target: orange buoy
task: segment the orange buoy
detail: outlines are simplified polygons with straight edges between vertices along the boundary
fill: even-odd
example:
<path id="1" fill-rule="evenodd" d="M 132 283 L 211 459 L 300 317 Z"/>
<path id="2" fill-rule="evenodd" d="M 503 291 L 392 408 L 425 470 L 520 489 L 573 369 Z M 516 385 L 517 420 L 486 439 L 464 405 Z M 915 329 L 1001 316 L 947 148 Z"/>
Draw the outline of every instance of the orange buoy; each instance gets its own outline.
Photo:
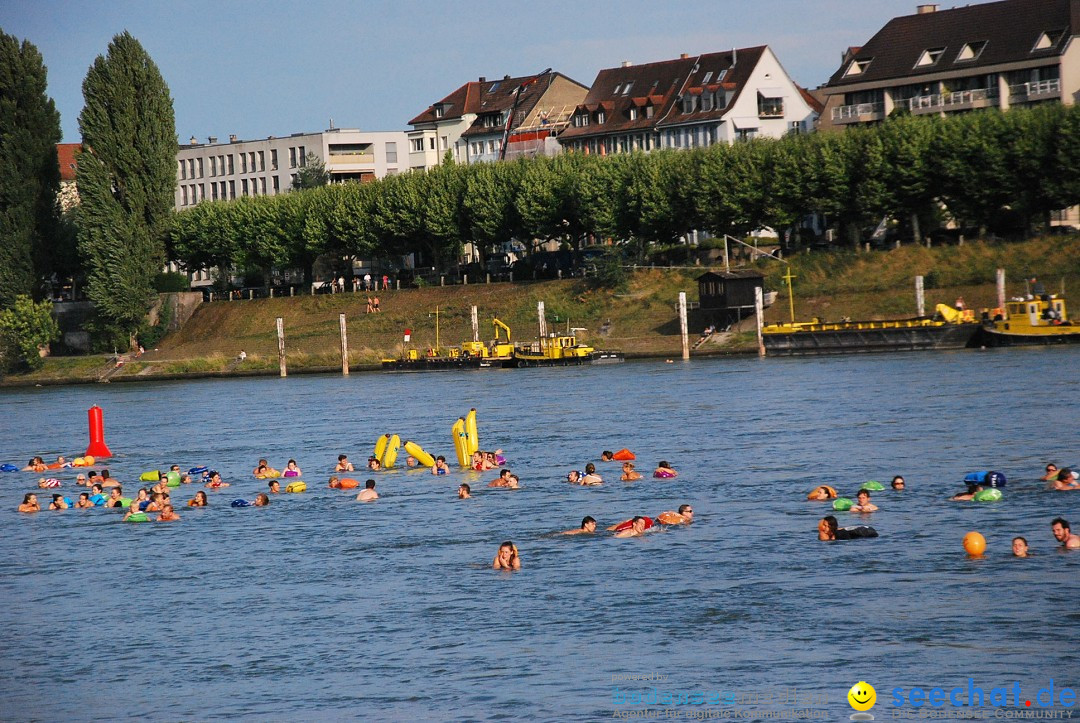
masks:
<path id="1" fill-rule="evenodd" d="M 971 531 L 964 536 L 962 544 L 966 552 L 973 557 L 977 557 L 982 555 L 986 548 L 986 541 L 983 535 L 975 531 Z"/>

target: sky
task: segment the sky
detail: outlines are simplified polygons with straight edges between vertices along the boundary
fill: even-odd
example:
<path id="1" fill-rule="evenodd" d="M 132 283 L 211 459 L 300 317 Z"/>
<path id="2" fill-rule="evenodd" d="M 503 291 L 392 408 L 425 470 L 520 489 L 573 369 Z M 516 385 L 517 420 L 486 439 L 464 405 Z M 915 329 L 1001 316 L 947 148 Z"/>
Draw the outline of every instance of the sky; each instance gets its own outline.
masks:
<path id="1" fill-rule="evenodd" d="M 0 0 L 0 30 L 37 45 L 48 69 L 48 91 L 60 111 L 64 142 L 77 142 L 82 80 L 95 57 L 106 52 L 112 37 L 126 29 L 140 41 L 159 68 L 173 96 L 178 139 L 237 136 L 252 139 L 337 127 L 370 130 L 408 130 L 408 121 L 470 79 L 534 74 L 550 67 L 589 87 L 599 70 L 628 61 L 638 64 L 739 47 L 769 45 L 794 81 L 810 89 L 824 83 L 837 68 L 844 48 L 863 44 L 892 17 L 914 13 L 918 0 L 549 0 L 538 2 L 475 0 L 457 3 L 446 0 L 186 0 Z"/>

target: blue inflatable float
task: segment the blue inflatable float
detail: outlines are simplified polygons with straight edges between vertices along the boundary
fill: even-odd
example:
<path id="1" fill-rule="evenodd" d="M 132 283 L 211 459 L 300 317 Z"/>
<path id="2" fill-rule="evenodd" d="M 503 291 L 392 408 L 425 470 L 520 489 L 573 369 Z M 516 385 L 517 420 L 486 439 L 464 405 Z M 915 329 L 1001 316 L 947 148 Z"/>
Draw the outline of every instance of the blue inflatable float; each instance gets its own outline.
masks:
<path id="1" fill-rule="evenodd" d="M 983 471 L 968 473 L 964 478 L 964 483 L 968 485 L 979 485 L 997 488 L 1006 486 L 1006 478 L 1003 473 L 995 471 Z"/>

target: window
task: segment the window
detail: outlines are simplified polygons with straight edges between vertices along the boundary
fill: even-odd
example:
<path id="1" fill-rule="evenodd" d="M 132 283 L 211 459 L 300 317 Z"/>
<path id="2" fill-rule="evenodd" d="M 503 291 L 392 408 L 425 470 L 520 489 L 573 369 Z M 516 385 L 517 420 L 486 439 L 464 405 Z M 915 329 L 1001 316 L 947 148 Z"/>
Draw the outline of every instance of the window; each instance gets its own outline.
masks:
<path id="1" fill-rule="evenodd" d="M 746 129 L 736 129 L 736 141 L 747 141 L 753 139 L 756 135 L 758 129 L 752 128 Z"/>
<path id="2" fill-rule="evenodd" d="M 621 83 L 617 83 L 615 87 L 612 94 L 616 96 L 619 95 L 622 85 Z"/>
<path id="3" fill-rule="evenodd" d="M 1032 52 L 1054 48 L 1065 33 L 1064 29 L 1044 32 L 1040 35 L 1032 49 Z"/>
<path id="4" fill-rule="evenodd" d="M 655 110 L 653 105 L 650 104 L 645 107 L 645 118 L 652 118 Z"/>
<path id="5" fill-rule="evenodd" d="M 256 155 L 254 151 L 250 151 L 248 155 L 249 155 L 249 170 L 253 173 L 257 171 L 256 164 Z"/>
<path id="6" fill-rule="evenodd" d="M 228 181 L 229 187 L 229 199 L 236 199 L 236 194 L 235 181 L 233 180 Z"/>
<path id="7" fill-rule="evenodd" d="M 436 118 L 442 118 L 444 115 L 444 107 L 440 104 L 434 106 L 434 114 Z"/>
<path id="8" fill-rule="evenodd" d="M 266 179 L 267 178 L 263 177 L 259 179 L 260 190 L 262 195 L 266 195 L 267 191 L 267 186 Z"/>
<path id="9" fill-rule="evenodd" d="M 713 74 L 712 71 L 708 71 L 703 77 L 701 81 L 702 85 L 707 84 L 709 83 L 711 79 Z"/>
<path id="10" fill-rule="evenodd" d="M 639 109 L 636 107 L 632 107 L 628 109 L 629 120 L 634 121 L 638 119 L 639 115 Z"/>
<path id="11" fill-rule="evenodd" d="M 696 110 L 697 102 L 697 96 L 692 95 L 688 95 L 683 97 L 681 102 L 682 112 L 687 114 L 692 113 Z"/>
<path id="12" fill-rule="evenodd" d="M 624 97 L 628 95 L 634 85 L 634 81 L 629 81 L 625 86 L 621 94 Z"/>
<path id="13" fill-rule="evenodd" d="M 804 129 L 801 121 L 790 121 L 789 124 L 789 129 L 788 131 L 789 135 L 798 135 L 802 133 Z"/>
<path id="14" fill-rule="evenodd" d="M 440 136 L 440 150 L 445 152 L 448 148 L 448 136 Z"/>
<path id="15" fill-rule="evenodd" d="M 495 81 L 491 86 L 489 90 L 489 92 L 493 93 L 498 90 L 501 84 L 501 81 Z"/>
<path id="16" fill-rule="evenodd" d="M 219 175 L 226 175 L 226 163 L 224 155 L 220 155 L 218 159 Z"/>
<path id="17" fill-rule="evenodd" d="M 247 153 L 240 153 L 241 167 L 241 173 L 248 173 L 247 162 Z"/>
<path id="18" fill-rule="evenodd" d="M 296 147 L 289 147 L 290 159 L 290 168 L 296 168 L 297 164 L 296 153 Z"/>
<path id="19" fill-rule="evenodd" d="M 187 186 L 181 186 L 182 198 L 182 205 L 188 205 L 188 191 Z"/>
<path id="20" fill-rule="evenodd" d="M 229 175 L 235 175 L 234 156 L 230 154 L 228 157 L 228 171 Z"/>
<path id="21" fill-rule="evenodd" d="M 397 149 L 396 142 L 387 142 L 385 145 L 386 163 L 397 163 L 398 160 L 397 155 Z"/>
<path id="22" fill-rule="evenodd" d="M 179 168 L 178 173 L 181 180 L 186 180 L 186 165 L 184 161 L 180 159 L 179 164 Z M 186 198 L 186 192 L 185 194 L 185 200 Z"/>
<path id="23" fill-rule="evenodd" d="M 228 198 L 227 193 L 227 185 L 225 181 L 221 181 L 219 184 L 220 188 L 220 198 L 224 200 Z"/>
<path id="24" fill-rule="evenodd" d="M 606 120 L 606 116 L 604 110 L 597 111 L 597 124 L 603 124 Z"/>
<path id="25" fill-rule="evenodd" d="M 272 177 L 272 184 L 273 190 L 275 195 L 280 193 L 280 177 L 276 175 Z"/>
<path id="26" fill-rule="evenodd" d="M 278 153 L 277 149 L 271 149 L 271 170 L 278 171 Z"/>
<path id="27" fill-rule="evenodd" d="M 417 138 L 411 140 L 411 148 L 412 152 L 423 152 L 424 149 L 423 138 Z"/>
<path id="28" fill-rule="evenodd" d="M 943 47 L 924 50 L 917 61 L 914 67 L 927 67 L 935 65 L 944 53 L 946 48 Z"/>
<path id="29" fill-rule="evenodd" d="M 585 127 L 589 125 L 589 117 L 587 112 L 578 112 L 574 117 L 574 127 Z"/>
<path id="30" fill-rule="evenodd" d="M 210 174 L 212 177 L 217 175 L 217 158 L 213 156 L 210 159 Z"/>
<path id="31" fill-rule="evenodd" d="M 248 179 L 241 179 L 241 192 L 243 196 L 249 196 L 248 186 L 249 182 Z"/>
<path id="32" fill-rule="evenodd" d="M 204 162 L 202 158 L 198 158 L 198 175 L 200 178 L 204 177 Z"/>
<path id="33" fill-rule="evenodd" d="M 860 75 L 866 72 L 873 59 L 874 58 L 866 58 L 868 59 L 855 60 L 849 65 L 847 70 L 845 73 L 845 77 Z"/>
<path id="34" fill-rule="evenodd" d="M 758 96 L 758 113 L 759 117 L 780 117 L 784 116 L 783 98 L 777 98 L 767 97 L 759 93 Z"/>
<path id="35" fill-rule="evenodd" d="M 713 108 L 713 94 L 708 92 L 704 92 L 701 97 L 701 110 L 706 111 L 711 111 Z"/>
<path id="36" fill-rule="evenodd" d="M 258 151 L 259 171 L 261 172 L 265 172 L 265 160 L 264 151 Z"/>
<path id="37" fill-rule="evenodd" d="M 436 138 L 433 136 L 428 139 L 429 141 L 429 150 L 436 150 Z"/>
<path id="38" fill-rule="evenodd" d="M 211 183 L 211 192 L 212 200 L 218 200 L 218 188 L 217 183 Z"/>
<path id="39" fill-rule="evenodd" d="M 300 167 L 306 167 L 306 155 L 304 146 L 298 146 L 298 163 Z"/>

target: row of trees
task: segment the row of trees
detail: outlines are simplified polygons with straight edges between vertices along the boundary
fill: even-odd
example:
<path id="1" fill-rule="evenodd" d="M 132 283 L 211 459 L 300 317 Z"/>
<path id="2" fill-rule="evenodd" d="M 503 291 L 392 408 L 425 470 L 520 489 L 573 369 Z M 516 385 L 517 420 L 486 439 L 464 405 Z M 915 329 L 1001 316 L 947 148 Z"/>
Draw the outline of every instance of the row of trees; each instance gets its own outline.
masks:
<path id="1" fill-rule="evenodd" d="M 1007 212 L 1022 230 L 1046 221 L 1049 212 L 1080 201 L 1080 108 L 1055 104 L 1004 113 L 993 111 L 946 117 L 895 117 L 876 127 L 725 145 L 687 151 L 668 151 L 599 157 L 576 154 L 465 167 L 446 163 L 428 172 L 392 176 L 373 183 L 329 186 L 287 195 L 202 204 L 178 214 L 170 232 L 170 256 L 192 268 L 308 267 L 319 254 L 393 257 L 415 252 L 436 267 L 455 261 L 467 241 L 484 250 L 510 238 L 566 241 L 574 245 L 589 237 L 618 239 L 640 258 L 651 244 L 667 244 L 695 229 L 739 236 L 759 227 L 794 228 L 809 214 L 823 214 L 848 242 L 859 242 L 860 230 L 887 217 L 902 219 L 915 240 L 946 214 L 962 226 L 990 228 Z"/>

